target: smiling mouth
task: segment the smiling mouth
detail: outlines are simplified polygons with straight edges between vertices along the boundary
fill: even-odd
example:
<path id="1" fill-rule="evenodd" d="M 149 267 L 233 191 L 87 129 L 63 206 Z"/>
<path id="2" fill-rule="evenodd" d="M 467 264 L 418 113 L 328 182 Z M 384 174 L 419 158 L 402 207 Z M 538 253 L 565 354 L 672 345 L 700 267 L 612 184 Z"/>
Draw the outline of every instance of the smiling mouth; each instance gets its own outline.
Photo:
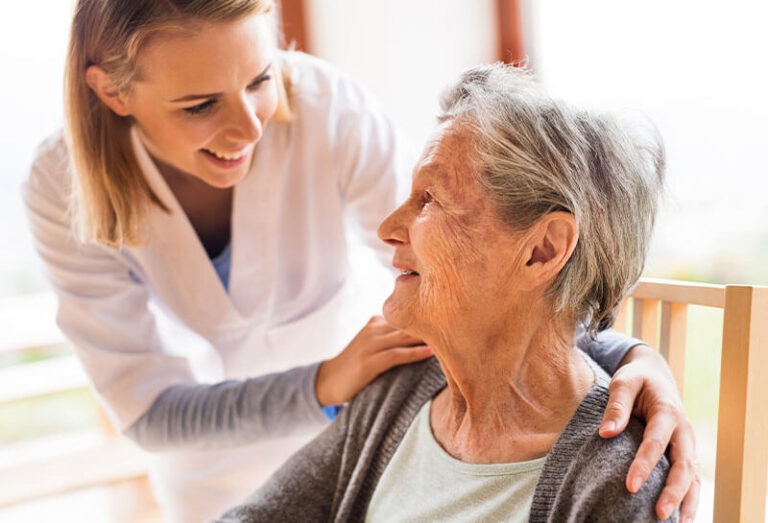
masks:
<path id="1" fill-rule="evenodd" d="M 208 149 L 202 149 L 203 152 L 220 160 L 229 161 L 236 161 L 240 160 L 245 157 L 249 153 L 247 148 L 240 151 L 233 153 L 221 152 Z"/>
<path id="2" fill-rule="evenodd" d="M 420 274 L 416 272 L 408 270 L 401 270 L 400 273 L 402 275 L 414 275 L 418 276 Z"/>

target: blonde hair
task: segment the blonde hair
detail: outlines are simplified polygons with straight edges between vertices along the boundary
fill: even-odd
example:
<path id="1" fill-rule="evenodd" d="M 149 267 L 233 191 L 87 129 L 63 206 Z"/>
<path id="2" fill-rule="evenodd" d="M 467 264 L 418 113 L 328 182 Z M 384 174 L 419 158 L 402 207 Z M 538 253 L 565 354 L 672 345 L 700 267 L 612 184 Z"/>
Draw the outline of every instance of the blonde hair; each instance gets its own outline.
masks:
<path id="1" fill-rule="evenodd" d="M 142 244 L 142 218 L 149 205 L 156 205 L 168 212 L 168 208 L 153 191 L 144 176 L 133 153 L 130 136 L 133 118 L 119 116 L 107 107 L 86 83 L 86 68 L 96 64 L 106 72 L 119 90 L 128 91 L 137 74 L 137 58 L 142 46 L 151 35 L 164 31 L 188 31 L 200 23 L 238 21 L 254 15 L 265 14 L 270 15 L 278 37 L 276 11 L 273 0 L 79 0 L 75 8 L 66 65 L 64 97 L 66 116 L 65 133 L 73 167 L 73 206 L 77 235 L 83 240 L 117 247 Z M 274 64 L 279 103 L 273 120 L 287 122 L 291 117 L 288 95 L 287 74 Z"/>

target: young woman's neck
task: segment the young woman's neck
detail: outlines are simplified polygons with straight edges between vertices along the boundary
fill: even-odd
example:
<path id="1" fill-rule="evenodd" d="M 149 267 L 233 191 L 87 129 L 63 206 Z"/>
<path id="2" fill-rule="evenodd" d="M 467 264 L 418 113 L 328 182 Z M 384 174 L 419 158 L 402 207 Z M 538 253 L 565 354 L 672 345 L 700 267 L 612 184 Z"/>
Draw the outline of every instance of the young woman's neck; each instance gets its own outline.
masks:
<path id="1" fill-rule="evenodd" d="M 210 186 L 203 181 L 153 157 L 151 158 L 186 215 L 194 229 L 208 256 L 213 257 L 221 253 L 230 241 L 231 235 L 231 218 L 234 189 L 230 188 L 222 189 Z"/>

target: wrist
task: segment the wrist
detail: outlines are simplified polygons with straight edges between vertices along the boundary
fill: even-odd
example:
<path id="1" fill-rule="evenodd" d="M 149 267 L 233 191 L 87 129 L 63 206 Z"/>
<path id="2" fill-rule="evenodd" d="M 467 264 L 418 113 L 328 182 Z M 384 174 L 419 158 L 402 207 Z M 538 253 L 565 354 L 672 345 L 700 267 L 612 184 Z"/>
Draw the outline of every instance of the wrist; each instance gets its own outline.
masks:
<path id="1" fill-rule="evenodd" d="M 646 344 L 644 343 L 638 343 L 630 348 L 620 362 L 618 367 L 620 368 L 628 363 L 651 356 L 658 356 L 655 350 Z"/>
<path id="2" fill-rule="evenodd" d="M 333 383 L 333 371 L 335 364 L 335 358 L 322 361 L 318 369 L 315 381 L 315 394 L 318 402 L 321 407 L 324 407 L 337 404 L 334 398 Z"/>
<path id="3" fill-rule="evenodd" d="M 639 343 L 630 348 L 618 367 L 620 368 L 629 363 L 635 364 L 638 368 L 634 370 L 643 369 L 639 371 L 644 373 L 647 378 L 654 376 L 665 376 L 667 379 L 677 390 L 675 381 L 666 359 L 657 351 L 645 343 Z"/>

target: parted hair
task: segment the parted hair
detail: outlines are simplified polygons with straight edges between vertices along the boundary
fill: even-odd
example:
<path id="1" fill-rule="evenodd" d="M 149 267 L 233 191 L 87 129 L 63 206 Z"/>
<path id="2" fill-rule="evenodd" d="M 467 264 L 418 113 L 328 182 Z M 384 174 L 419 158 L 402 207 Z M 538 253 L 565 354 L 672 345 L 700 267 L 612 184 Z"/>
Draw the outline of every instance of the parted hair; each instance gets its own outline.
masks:
<path id="1" fill-rule="evenodd" d="M 193 31 L 203 23 L 237 21 L 253 15 L 266 14 L 272 18 L 276 39 L 278 35 L 274 0 L 78 0 L 75 7 L 65 70 L 64 98 L 65 112 L 65 135 L 72 162 L 73 178 L 72 207 L 77 235 L 83 240 L 117 247 L 142 244 L 142 219 L 149 205 L 156 205 L 168 212 L 167 207 L 152 190 L 139 167 L 132 150 L 130 135 L 133 118 L 116 115 L 96 95 L 86 83 L 86 68 L 96 64 L 105 71 L 118 89 L 128 92 L 133 81 L 140 77 L 136 58 L 151 35 L 166 31 Z M 279 101 L 274 120 L 285 121 L 291 117 L 287 94 L 287 80 L 275 64 L 275 75 Z"/>
<path id="2" fill-rule="evenodd" d="M 447 88 L 442 97 L 439 120 L 466 126 L 472 134 L 478 179 L 504 222 L 516 231 L 525 230 L 553 211 L 566 211 L 573 215 L 579 227 L 578 243 L 572 255 L 549 288 L 548 293 L 555 313 L 564 313 L 584 324 L 591 335 L 608 327 L 614 322 L 617 307 L 642 273 L 664 183 L 665 155 L 659 132 L 644 119 L 633 120 L 578 108 L 547 95 L 529 72 L 502 63 L 475 67 L 465 72 L 455 84 Z"/>

